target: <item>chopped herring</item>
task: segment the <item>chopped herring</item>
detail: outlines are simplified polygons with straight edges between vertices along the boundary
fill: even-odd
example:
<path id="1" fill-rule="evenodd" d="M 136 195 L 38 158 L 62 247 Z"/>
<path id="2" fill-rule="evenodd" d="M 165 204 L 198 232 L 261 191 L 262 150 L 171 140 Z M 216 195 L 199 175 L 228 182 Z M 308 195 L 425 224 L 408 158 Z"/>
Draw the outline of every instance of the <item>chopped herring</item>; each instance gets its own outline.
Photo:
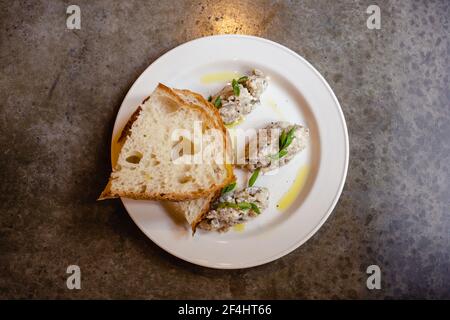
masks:
<path id="1" fill-rule="evenodd" d="M 256 139 L 256 143 L 254 143 L 256 150 L 250 150 L 248 145 L 246 153 L 250 153 L 244 166 L 248 170 L 253 171 L 259 168 L 264 172 L 268 172 L 286 164 L 298 153 L 303 150 L 306 146 L 309 133 L 309 129 L 297 124 L 291 124 L 287 122 L 282 121 L 278 122 L 273 122 L 264 128 L 259 130 Z M 289 145 L 282 147 L 280 136 L 282 136 L 284 131 L 284 137 L 290 133 Z"/>
<path id="2" fill-rule="evenodd" d="M 249 187 L 242 190 L 225 193 L 213 203 L 212 208 L 206 215 L 203 221 L 199 225 L 200 228 L 207 230 L 214 230 L 224 232 L 234 225 L 245 222 L 256 216 L 265 209 L 267 208 L 269 199 L 269 192 L 267 188 L 257 187 Z"/>
<path id="3" fill-rule="evenodd" d="M 221 101 L 221 105 L 216 105 L 216 107 L 220 107 L 219 112 L 225 124 L 230 124 L 238 120 L 242 117 L 252 112 L 255 107 L 260 103 L 260 98 L 262 94 L 268 86 L 268 78 L 259 70 L 255 69 L 250 76 L 247 77 L 246 81 L 236 84 L 239 88 L 239 95 L 235 95 L 232 84 L 228 84 L 218 93 L 212 97 L 212 101 Z"/>

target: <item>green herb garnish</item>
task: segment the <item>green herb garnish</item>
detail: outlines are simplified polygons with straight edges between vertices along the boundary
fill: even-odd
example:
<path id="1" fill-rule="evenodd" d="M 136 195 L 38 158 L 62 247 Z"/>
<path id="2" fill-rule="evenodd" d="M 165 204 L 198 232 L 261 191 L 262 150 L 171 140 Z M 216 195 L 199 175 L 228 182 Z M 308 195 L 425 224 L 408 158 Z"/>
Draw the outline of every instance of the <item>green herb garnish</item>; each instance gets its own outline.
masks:
<path id="1" fill-rule="evenodd" d="M 277 154 L 271 155 L 270 158 L 275 159 L 273 160 L 279 159 L 283 157 L 288 153 L 287 150 L 283 149 L 285 150 L 280 150 Z"/>
<path id="2" fill-rule="evenodd" d="M 251 208 L 255 213 L 259 215 L 261 213 L 259 207 L 254 203 L 249 203 L 251 204 Z"/>
<path id="3" fill-rule="evenodd" d="M 232 80 L 232 85 L 233 91 L 235 96 L 239 96 L 240 92 L 240 89 L 238 81 L 235 79 Z"/>
<path id="4" fill-rule="evenodd" d="M 295 137 L 295 127 L 292 127 L 287 133 L 284 129 L 279 138 L 279 151 L 277 154 L 269 156 L 273 159 L 279 159 L 285 156 L 288 152 L 287 153 L 287 148 L 292 142 Z"/>
<path id="5" fill-rule="evenodd" d="M 294 137 L 295 137 L 294 133 L 295 131 L 295 127 L 293 127 L 286 133 L 285 133 L 284 129 L 282 135 L 280 136 L 280 145 L 279 143 L 280 150 L 287 148 L 291 143 Z M 284 138 L 283 138 L 283 134 L 284 134 Z M 282 141 L 281 139 L 282 137 L 283 139 Z"/>
<path id="6" fill-rule="evenodd" d="M 252 208 L 252 207 L 251 203 L 245 202 L 241 202 L 237 204 L 239 208 L 240 209 L 244 210 L 248 210 Z"/>
<path id="7" fill-rule="evenodd" d="M 283 130 L 279 138 L 279 147 L 280 149 L 285 145 L 287 136 L 287 133 Z"/>
<path id="8" fill-rule="evenodd" d="M 211 102 L 212 101 L 212 97 L 211 94 L 208 98 L 208 102 Z"/>
<path id="9" fill-rule="evenodd" d="M 223 194 L 230 192 L 236 187 L 236 182 L 234 182 L 230 184 L 223 188 L 221 192 Z"/>
<path id="10" fill-rule="evenodd" d="M 222 105 L 221 97 L 219 96 L 218 95 L 214 102 L 214 106 L 218 108 L 220 108 Z"/>
<path id="11" fill-rule="evenodd" d="M 252 174 L 249 180 L 248 185 L 250 187 L 252 187 L 256 181 L 258 177 L 260 172 L 260 168 L 257 168 Z"/>
<path id="12" fill-rule="evenodd" d="M 221 202 L 217 205 L 217 209 L 225 208 L 229 207 L 227 208 L 233 208 L 237 209 L 239 208 L 237 204 L 232 202 Z"/>
<path id="13" fill-rule="evenodd" d="M 260 211 L 257 205 L 253 203 L 245 202 L 236 203 L 232 202 L 220 202 L 217 206 L 216 208 L 218 209 L 225 208 L 231 208 L 243 210 L 253 210 L 255 213 L 260 214 Z"/>
<path id="14" fill-rule="evenodd" d="M 294 127 L 290 129 L 286 136 L 286 139 L 282 147 L 282 149 L 286 149 L 291 143 L 293 140 L 295 136 L 295 127 Z"/>
<path id="15" fill-rule="evenodd" d="M 238 83 L 243 85 L 243 84 L 247 82 L 248 78 L 247 76 L 244 76 L 240 77 L 237 81 Z"/>

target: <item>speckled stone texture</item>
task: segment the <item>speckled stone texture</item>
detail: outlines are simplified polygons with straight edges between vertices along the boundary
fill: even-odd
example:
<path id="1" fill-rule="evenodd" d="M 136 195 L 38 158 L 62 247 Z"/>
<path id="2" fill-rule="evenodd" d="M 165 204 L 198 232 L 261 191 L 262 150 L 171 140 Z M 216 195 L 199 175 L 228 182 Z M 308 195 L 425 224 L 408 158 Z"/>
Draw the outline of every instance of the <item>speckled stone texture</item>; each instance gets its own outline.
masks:
<path id="1" fill-rule="evenodd" d="M 79 1 L 82 14 L 81 31 L 66 30 L 66 11 L 69 1 L 0 1 L 0 121 L 1 125 L 0 192 L 0 298 L 343 298 L 450 298 L 450 85 L 449 1 L 376 1 L 381 9 L 381 31 L 366 28 L 367 7 L 375 1 L 129 1 Z M 327 79 L 341 103 L 349 128 L 351 151 L 348 178 L 341 198 L 332 216 L 312 239 L 292 253 L 272 263 L 247 270 L 224 271 L 207 269 L 178 260 L 157 247 L 132 222 L 119 200 L 96 202 L 110 171 L 110 136 L 117 111 L 124 96 L 138 75 L 160 55 L 188 40 L 217 33 L 252 34 L 276 41 L 294 50 L 311 62 Z M 382 290 L 369 291 L 366 287 L 366 267 L 373 263 L 382 269 Z M 82 271 L 82 290 L 66 289 L 66 266 L 78 264 Z"/>

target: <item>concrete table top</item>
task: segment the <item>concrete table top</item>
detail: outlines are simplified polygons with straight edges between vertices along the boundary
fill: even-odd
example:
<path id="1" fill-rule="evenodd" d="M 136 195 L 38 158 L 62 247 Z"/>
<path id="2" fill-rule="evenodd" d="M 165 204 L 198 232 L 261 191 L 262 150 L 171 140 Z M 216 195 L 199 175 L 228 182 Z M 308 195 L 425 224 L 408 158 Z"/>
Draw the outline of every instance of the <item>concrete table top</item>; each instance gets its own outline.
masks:
<path id="1" fill-rule="evenodd" d="M 381 11 L 381 29 L 369 29 L 366 24 L 369 14 L 365 11 L 374 1 L 170 1 L 95 1 L 81 0 L 76 3 L 81 8 L 81 30 L 69 30 L 66 26 L 68 1 L 4 1 L 0 3 L 0 92 L 1 96 L 0 225 L 0 298 L 264 298 L 450 298 L 450 85 L 449 1 L 378 1 Z M 110 137 L 116 114 L 124 96 L 139 74 L 160 55 L 186 41 L 208 35 L 225 33 L 251 34 L 278 42 L 292 49 L 310 61 L 327 79 L 341 103 L 348 125 L 351 145 L 348 178 L 341 198 L 333 214 L 316 235 L 300 248 L 275 262 L 245 270 L 223 271 L 199 267 L 180 260 L 164 252 L 145 236 L 130 219 L 119 200 L 96 202 L 110 171 Z M 73 264 L 81 267 L 81 291 L 66 288 L 66 267 Z M 381 290 L 369 290 L 366 286 L 366 267 L 376 264 L 381 268 Z"/>

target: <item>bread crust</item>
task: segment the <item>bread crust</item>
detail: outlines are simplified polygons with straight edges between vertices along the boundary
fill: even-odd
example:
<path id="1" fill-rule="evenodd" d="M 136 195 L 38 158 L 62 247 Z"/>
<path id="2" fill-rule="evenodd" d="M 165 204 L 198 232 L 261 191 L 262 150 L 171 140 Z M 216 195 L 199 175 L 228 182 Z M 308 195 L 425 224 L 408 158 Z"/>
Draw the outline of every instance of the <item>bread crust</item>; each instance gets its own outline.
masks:
<path id="1" fill-rule="evenodd" d="M 122 132 L 117 142 L 121 143 L 124 142 L 129 135 L 133 124 L 137 119 L 142 109 L 141 106 L 138 106 L 138 107 L 133 113 L 127 122 L 125 126 L 122 130 Z M 143 103 L 149 98 L 149 97 L 145 99 Z"/>
<path id="2" fill-rule="evenodd" d="M 220 190 L 234 179 L 233 169 L 230 165 L 226 165 L 227 177 L 222 183 L 212 185 L 207 189 L 185 193 L 170 193 L 152 192 L 148 191 L 143 193 L 133 192 L 111 192 L 111 184 L 112 178 L 110 177 L 106 186 L 97 200 L 102 200 L 121 197 L 129 198 L 139 200 L 162 200 L 177 201 L 192 200 L 209 196 Z M 181 108 L 192 108 L 198 110 L 207 121 L 211 127 L 215 127 L 215 120 L 201 107 L 193 104 L 189 104 L 183 99 L 172 89 L 160 83 L 159 82 L 157 89 L 161 90 L 178 102 Z M 149 95 L 143 102 L 133 113 L 122 130 L 122 132 L 117 142 L 124 143 L 128 137 L 134 123 L 138 117 L 142 109 L 141 105 L 149 99 Z M 195 95 L 200 97 L 205 101 L 200 95 L 196 94 Z M 221 121 L 220 115 L 218 119 Z"/>
<path id="3" fill-rule="evenodd" d="M 221 130 L 223 134 L 225 149 L 226 147 L 227 158 L 224 160 L 231 159 L 231 154 L 232 151 L 231 146 L 231 139 L 218 110 L 215 106 L 199 94 L 191 91 L 187 89 L 172 89 L 176 92 L 180 92 L 184 94 L 193 96 L 207 108 L 212 111 L 215 116 L 214 120 L 215 124 L 215 128 Z M 206 198 L 206 205 L 202 208 L 198 214 L 196 219 L 191 223 L 192 233 L 194 235 L 196 231 L 198 224 L 203 220 L 205 216 L 209 211 L 212 203 L 220 196 L 222 188 L 236 180 L 233 170 L 233 166 L 228 163 L 226 167 L 229 179 L 228 183 L 221 188 L 215 192 L 210 194 Z M 195 106 L 192 102 L 186 101 L 184 102 Z"/>
<path id="4" fill-rule="evenodd" d="M 224 158 L 225 163 L 232 164 L 232 148 L 231 139 L 227 129 L 217 108 L 213 104 L 208 101 L 201 95 L 195 92 L 191 91 L 187 89 L 172 89 L 176 92 L 181 92 L 187 95 L 192 95 L 198 100 L 203 103 L 203 105 L 215 114 L 215 118 L 213 120 L 216 124 L 216 128 L 223 132 L 223 136 L 226 155 L 225 160 Z M 195 104 L 186 101 L 184 102 L 195 106 Z"/>
<path id="5" fill-rule="evenodd" d="M 209 189 L 202 191 L 193 192 L 185 193 L 170 193 L 148 192 L 144 193 L 130 192 L 118 192 L 112 193 L 110 187 L 108 188 L 109 183 L 98 199 L 98 200 L 102 200 L 115 198 L 122 197 L 129 198 L 137 200 L 161 200 L 178 201 L 193 200 L 208 196 L 218 190 L 220 190 L 230 182 L 218 186 L 214 186 Z"/>

